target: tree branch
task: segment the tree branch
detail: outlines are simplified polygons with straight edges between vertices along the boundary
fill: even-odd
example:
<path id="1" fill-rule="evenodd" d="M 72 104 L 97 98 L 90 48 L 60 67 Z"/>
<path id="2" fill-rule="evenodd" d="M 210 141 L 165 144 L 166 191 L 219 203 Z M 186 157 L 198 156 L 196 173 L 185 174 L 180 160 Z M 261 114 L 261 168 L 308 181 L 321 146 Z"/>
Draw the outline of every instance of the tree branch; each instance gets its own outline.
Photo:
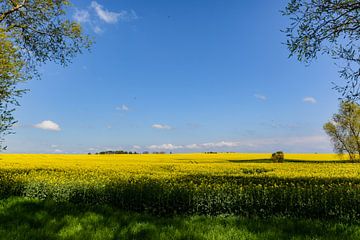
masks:
<path id="1" fill-rule="evenodd" d="M 9 15 L 13 13 L 14 12 L 18 11 L 25 6 L 26 2 L 26 0 L 24 0 L 21 4 L 17 4 L 11 9 L 2 13 L 1 12 L 0 19 L 0 23 Z M 11 1 L 13 5 L 15 4 L 13 3 L 15 2 Z"/>

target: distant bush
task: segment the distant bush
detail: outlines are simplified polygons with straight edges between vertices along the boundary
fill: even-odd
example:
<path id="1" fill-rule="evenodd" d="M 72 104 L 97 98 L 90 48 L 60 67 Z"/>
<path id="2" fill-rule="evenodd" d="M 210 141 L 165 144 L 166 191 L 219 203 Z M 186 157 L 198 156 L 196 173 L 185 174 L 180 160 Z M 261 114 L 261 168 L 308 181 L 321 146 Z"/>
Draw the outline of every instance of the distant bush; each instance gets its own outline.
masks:
<path id="1" fill-rule="evenodd" d="M 271 157 L 271 160 L 274 162 L 283 162 L 284 160 L 284 153 L 282 151 L 278 151 L 274 153 L 273 153 Z"/>

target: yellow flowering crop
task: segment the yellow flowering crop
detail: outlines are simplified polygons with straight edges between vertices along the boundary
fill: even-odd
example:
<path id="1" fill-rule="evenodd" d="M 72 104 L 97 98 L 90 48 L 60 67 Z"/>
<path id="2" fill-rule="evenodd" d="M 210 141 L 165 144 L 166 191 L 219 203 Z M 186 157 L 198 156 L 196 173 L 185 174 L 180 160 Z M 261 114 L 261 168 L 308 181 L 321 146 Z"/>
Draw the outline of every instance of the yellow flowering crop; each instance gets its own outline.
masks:
<path id="1" fill-rule="evenodd" d="M 271 153 L 233 153 L 201 154 L 192 154 L 81 155 L 21 154 L 0 154 L 0 197 L 21 196 L 89 204 L 110 204 L 125 210 L 145 211 L 160 214 L 178 213 L 221 214 L 226 213 L 239 214 L 272 215 L 276 214 L 300 216 L 360 218 L 360 164 L 351 163 L 335 154 L 285 154 L 286 161 L 282 163 L 273 163 L 270 159 Z"/>

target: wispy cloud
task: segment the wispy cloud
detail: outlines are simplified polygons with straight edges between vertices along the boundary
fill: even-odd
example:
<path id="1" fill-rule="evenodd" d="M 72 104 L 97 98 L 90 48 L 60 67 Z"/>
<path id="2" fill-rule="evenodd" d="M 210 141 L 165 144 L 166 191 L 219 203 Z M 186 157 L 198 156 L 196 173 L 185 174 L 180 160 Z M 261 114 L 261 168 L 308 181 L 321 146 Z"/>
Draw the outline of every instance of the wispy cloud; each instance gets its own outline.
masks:
<path id="1" fill-rule="evenodd" d="M 88 8 L 84 9 L 76 9 L 73 15 L 73 19 L 78 22 L 82 24 L 86 24 L 97 34 L 103 34 L 104 30 L 101 24 L 102 23 L 110 24 L 114 24 L 120 21 L 125 22 L 136 20 L 139 18 L 134 10 L 121 10 L 117 12 L 112 11 L 105 9 L 103 5 L 100 4 L 95 1 L 92 1 Z"/>
<path id="2" fill-rule="evenodd" d="M 80 23 L 85 23 L 90 22 L 90 15 L 88 11 L 86 10 L 76 10 L 73 17 L 75 20 L 76 21 Z"/>
<path id="3" fill-rule="evenodd" d="M 102 20 L 107 23 L 116 23 L 118 20 L 120 14 L 118 13 L 109 11 L 103 8 L 103 6 L 99 4 L 95 1 L 92 1 L 91 4 L 91 6 L 95 11 L 98 17 Z"/>
<path id="4" fill-rule="evenodd" d="M 103 21 L 107 23 L 112 24 L 116 23 L 120 20 L 125 21 L 129 21 L 138 19 L 138 17 L 134 10 L 128 11 L 122 10 L 119 12 L 114 12 L 104 9 L 104 7 L 95 1 L 92 1 L 91 4 L 91 9 L 92 7 L 95 11 L 98 17 Z"/>
<path id="5" fill-rule="evenodd" d="M 121 12 L 120 10 L 120 15 L 119 19 L 123 21 L 128 21 L 126 22 L 137 20 L 139 18 L 135 11 L 133 10 L 128 11 L 124 10 L 122 10 Z"/>
<path id="6" fill-rule="evenodd" d="M 151 145 L 147 147 L 148 149 L 153 150 L 171 150 L 180 149 L 184 147 L 182 146 L 181 146 L 170 144 L 162 144 L 160 145 Z"/>
<path id="7" fill-rule="evenodd" d="M 308 96 L 303 98 L 303 102 L 313 104 L 317 103 L 317 101 L 314 97 Z"/>
<path id="8" fill-rule="evenodd" d="M 252 146 L 253 144 L 247 142 L 239 141 L 220 141 L 218 142 L 210 142 L 206 143 L 196 144 L 185 145 L 184 148 L 189 149 L 208 149 L 223 148 L 227 148 L 243 146 Z"/>
<path id="9" fill-rule="evenodd" d="M 50 120 L 45 120 L 39 123 L 34 125 L 33 127 L 45 130 L 54 131 L 59 131 L 61 130 L 60 126 L 56 123 Z"/>
<path id="10" fill-rule="evenodd" d="M 162 124 L 154 124 L 153 123 L 152 128 L 159 129 L 163 129 L 168 130 L 172 128 L 168 125 Z"/>
<path id="11" fill-rule="evenodd" d="M 93 30 L 96 34 L 100 34 L 103 33 L 103 29 L 101 27 L 97 26 L 93 26 Z"/>
<path id="12" fill-rule="evenodd" d="M 129 107 L 127 105 L 123 104 L 120 106 L 116 107 L 116 110 L 123 111 L 129 111 Z"/>
<path id="13" fill-rule="evenodd" d="M 260 100 L 263 101 L 267 100 L 267 97 L 264 95 L 258 94 L 254 94 L 254 96 L 255 98 Z"/>
<path id="14" fill-rule="evenodd" d="M 327 136 L 323 135 L 310 135 L 312 136 L 292 137 L 267 138 L 233 141 L 224 141 L 201 143 L 197 143 L 185 145 L 176 145 L 169 143 L 157 145 L 151 145 L 146 147 L 147 149 L 154 150 L 174 150 L 191 151 L 200 150 L 198 151 L 207 150 L 216 150 L 225 151 L 228 149 L 239 151 L 247 150 L 250 151 L 274 151 L 278 149 L 286 150 L 305 151 L 302 149 L 308 149 L 308 151 L 328 151 L 331 149 L 329 140 Z"/>

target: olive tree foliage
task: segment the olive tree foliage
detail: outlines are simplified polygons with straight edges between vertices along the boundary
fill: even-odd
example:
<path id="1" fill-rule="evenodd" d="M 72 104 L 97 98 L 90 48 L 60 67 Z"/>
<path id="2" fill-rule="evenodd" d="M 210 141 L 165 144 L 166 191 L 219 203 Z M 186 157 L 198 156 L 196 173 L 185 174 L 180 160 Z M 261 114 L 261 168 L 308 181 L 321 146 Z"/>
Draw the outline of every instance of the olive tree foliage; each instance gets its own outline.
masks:
<path id="1" fill-rule="evenodd" d="M 3 147 L 3 139 L 4 135 L 11 133 L 12 127 L 16 122 L 13 116 L 14 107 L 18 105 L 18 98 L 26 91 L 18 88 L 19 83 L 35 78 L 39 78 L 38 68 L 42 64 L 51 61 L 66 66 L 74 56 L 82 52 L 83 49 L 89 49 L 91 42 L 90 38 L 84 34 L 79 24 L 68 19 L 66 13 L 71 4 L 66 0 L 0 0 L 0 105 L 0 151 Z"/>
<path id="2" fill-rule="evenodd" d="M 359 101 L 360 97 L 360 0 L 290 0 L 286 8 L 282 11 L 283 15 L 290 17 L 290 25 L 284 31 L 287 37 L 286 44 L 290 52 L 290 56 L 296 56 L 298 60 L 309 64 L 312 60 L 316 59 L 318 54 L 326 54 L 337 60 L 336 63 L 340 68 L 339 72 L 341 78 L 346 81 L 342 84 L 335 84 L 334 89 L 340 93 L 342 99 Z"/>
<path id="3" fill-rule="evenodd" d="M 340 106 L 339 113 L 333 115 L 332 121 L 329 122 L 324 125 L 324 129 L 331 139 L 334 147 L 335 152 L 342 154 L 347 153 L 352 161 L 359 161 L 360 151 L 360 105 L 354 102 L 346 101 L 341 101 Z"/>

